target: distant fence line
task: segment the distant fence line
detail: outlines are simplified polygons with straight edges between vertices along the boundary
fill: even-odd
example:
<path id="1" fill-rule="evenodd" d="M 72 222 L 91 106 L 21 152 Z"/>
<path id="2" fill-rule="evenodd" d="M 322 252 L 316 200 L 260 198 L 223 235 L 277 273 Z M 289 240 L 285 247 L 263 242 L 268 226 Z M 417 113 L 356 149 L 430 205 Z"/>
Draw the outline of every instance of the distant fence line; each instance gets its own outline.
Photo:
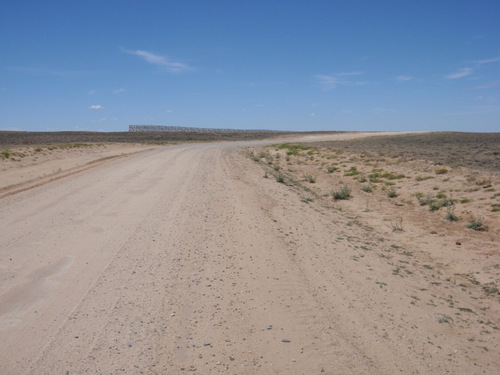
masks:
<path id="1" fill-rule="evenodd" d="M 172 126 L 150 125 L 129 125 L 129 132 L 199 132 L 204 133 L 215 132 L 219 133 L 250 132 L 248 133 L 257 132 L 277 132 L 273 130 L 254 129 L 250 130 L 232 129 L 203 128 L 189 127 Z"/>

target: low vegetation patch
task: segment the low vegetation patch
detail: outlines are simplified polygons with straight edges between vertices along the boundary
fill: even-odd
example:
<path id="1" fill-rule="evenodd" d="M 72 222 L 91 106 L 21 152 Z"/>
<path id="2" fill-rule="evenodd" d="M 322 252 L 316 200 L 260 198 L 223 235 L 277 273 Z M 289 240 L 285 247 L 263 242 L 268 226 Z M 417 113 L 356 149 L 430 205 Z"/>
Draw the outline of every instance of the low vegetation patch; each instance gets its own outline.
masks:
<path id="1" fill-rule="evenodd" d="M 459 221 L 459 217 L 454 213 L 455 208 L 454 206 L 450 206 L 447 208 L 447 212 L 445 216 L 445 219 L 449 221 Z"/>
<path id="2" fill-rule="evenodd" d="M 398 194 L 395 188 L 394 187 L 390 187 L 389 190 L 388 188 L 386 194 L 388 198 L 394 198 L 398 196 Z"/>
<path id="3" fill-rule="evenodd" d="M 346 200 L 350 198 L 351 196 L 351 188 L 347 185 L 343 185 L 339 188 L 341 189 L 333 190 L 331 193 L 332 197 L 336 200 Z"/>
<path id="4" fill-rule="evenodd" d="M 363 185 L 361 188 L 361 190 L 365 192 L 370 193 L 373 191 L 371 185 L 367 184 L 368 185 Z"/>
<path id="5" fill-rule="evenodd" d="M 414 179 L 417 181 L 423 181 L 434 178 L 433 176 L 419 176 Z"/>
<path id="6" fill-rule="evenodd" d="M 434 172 L 439 175 L 448 173 L 448 170 L 445 168 L 441 168 L 439 169 L 438 169 Z"/>
<path id="7" fill-rule="evenodd" d="M 312 175 L 306 175 L 305 178 L 309 183 L 316 183 L 316 176 Z"/>
<path id="8" fill-rule="evenodd" d="M 481 216 L 476 216 L 478 217 L 472 216 L 471 215 L 469 222 L 469 224 L 467 224 L 467 228 L 469 228 L 478 231 L 483 231 L 487 230 L 487 226 L 484 223 L 484 218 Z"/>
<path id="9" fill-rule="evenodd" d="M 355 176 L 360 174 L 361 172 L 357 170 L 357 168 L 358 167 L 354 166 L 352 167 L 348 170 L 348 171 L 343 174 L 346 176 Z"/>
<path id="10" fill-rule="evenodd" d="M 281 183 L 285 183 L 285 175 L 283 173 L 279 172 L 278 172 L 275 176 L 277 182 Z"/>
<path id="11" fill-rule="evenodd" d="M 429 193 L 424 195 L 421 191 L 414 194 L 418 201 L 421 206 L 429 205 L 429 211 L 436 211 L 443 207 L 447 207 L 451 206 L 457 202 L 456 200 L 445 197 L 447 196 L 443 193 L 440 193 L 435 196 Z"/>
<path id="12" fill-rule="evenodd" d="M 296 155 L 298 154 L 300 150 L 308 150 L 311 148 L 310 147 L 297 144 L 293 144 L 285 143 L 280 145 L 279 145 L 278 149 L 287 149 L 287 155 Z"/>

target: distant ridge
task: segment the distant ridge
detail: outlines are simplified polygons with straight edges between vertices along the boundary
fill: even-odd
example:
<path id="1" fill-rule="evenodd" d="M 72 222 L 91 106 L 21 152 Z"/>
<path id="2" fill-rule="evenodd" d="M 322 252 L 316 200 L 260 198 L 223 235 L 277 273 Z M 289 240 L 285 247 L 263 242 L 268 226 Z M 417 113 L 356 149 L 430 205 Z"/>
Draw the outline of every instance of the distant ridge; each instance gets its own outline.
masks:
<path id="1" fill-rule="evenodd" d="M 129 132 L 186 132 L 209 133 L 236 133 L 240 132 L 249 133 L 261 133 L 266 132 L 273 133 L 278 131 L 272 130 L 254 129 L 250 130 L 236 129 L 229 129 L 207 128 L 186 127 L 174 126 L 152 125 L 129 125 Z"/>

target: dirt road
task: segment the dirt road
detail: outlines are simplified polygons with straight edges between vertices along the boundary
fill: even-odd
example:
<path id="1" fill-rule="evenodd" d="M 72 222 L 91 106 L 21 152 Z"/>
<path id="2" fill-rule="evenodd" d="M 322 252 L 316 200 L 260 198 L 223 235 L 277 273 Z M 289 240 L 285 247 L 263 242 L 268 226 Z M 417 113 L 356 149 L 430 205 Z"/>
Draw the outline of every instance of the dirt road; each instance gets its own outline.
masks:
<path id="1" fill-rule="evenodd" d="M 261 167 L 241 155 L 241 143 L 183 145 L 159 148 L 117 160 L 0 200 L 0 373 L 5 374 L 140 374 L 220 374 L 378 374 L 495 373 L 497 361 L 465 355 L 451 328 L 406 307 L 407 284 L 384 288 L 377 275 L 385 265 L 374 257 L 371 261 L 372 273 L 351 258 L 358 238 L 375 241 L 378 235 L 350 225 L 352 218 L 340 211 L 300 202 L 300 197 L 284 185 L 262 177 Z M 352 241 L 339 241 L 340 237 L 350 237 Z"/>

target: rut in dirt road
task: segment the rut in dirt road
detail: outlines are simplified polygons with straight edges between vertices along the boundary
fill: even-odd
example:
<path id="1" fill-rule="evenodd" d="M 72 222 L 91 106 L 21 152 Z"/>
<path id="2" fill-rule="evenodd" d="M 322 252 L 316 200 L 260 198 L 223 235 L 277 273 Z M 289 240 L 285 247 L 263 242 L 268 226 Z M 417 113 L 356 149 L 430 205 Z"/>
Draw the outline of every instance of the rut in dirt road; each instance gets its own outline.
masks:
<path id="1" fill-rule="evenodd" d="M 427 348 L 414 348 L 408 339 L 383 339 L 383 333 L 374 328 L 371 319 L 385 309 L 382 291 L 367 289 L 347 260 L 350 249 L 332 240 L 349 230 L 352 236 L 368 235 L 360 229 L 348 227 L 345 215 L 302 204 L 288 187 L 262 179 L 260 168 L 243 157 L 235 143 L 175 146 L 132 156 L 0 201 L 2 282 L 0 292 L 0 354 L 1 372 L 6 374 L 115 373 L 177 374 L 186 371 L 203 374 L 213 373 L 278 374 L 419 373 L 454 372 L 458 363 L 455 359 L 433 362 Z"/>

